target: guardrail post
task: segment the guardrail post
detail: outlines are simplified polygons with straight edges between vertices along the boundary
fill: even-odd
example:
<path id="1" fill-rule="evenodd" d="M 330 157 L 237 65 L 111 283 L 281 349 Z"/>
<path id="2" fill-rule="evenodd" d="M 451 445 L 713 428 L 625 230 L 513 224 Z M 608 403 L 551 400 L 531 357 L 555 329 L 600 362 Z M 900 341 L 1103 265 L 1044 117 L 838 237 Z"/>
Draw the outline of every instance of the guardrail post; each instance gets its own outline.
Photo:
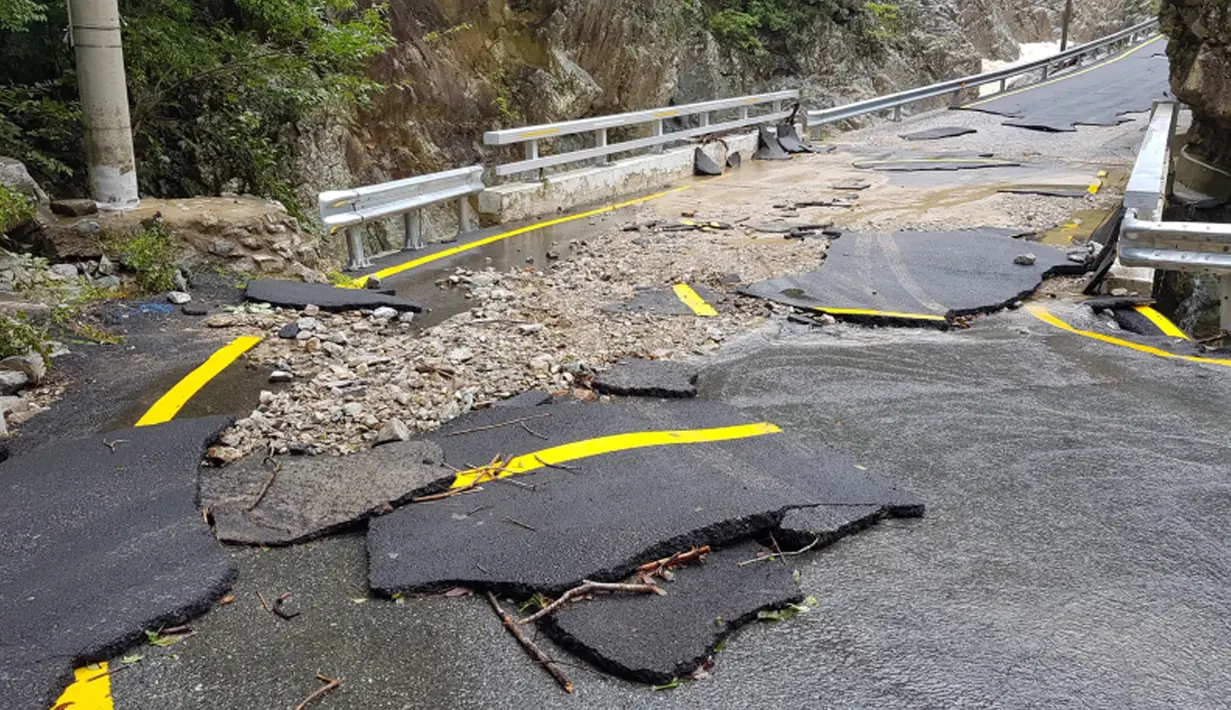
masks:
<path id="1" fill-rule="evenodd" d="M 652 136 L 659 137 L 664 134 L 664 127 L 662 119 L 656 119 L 652 125 Z M 663 152 L 663 144 L 658 144 L 652 147 L 652 152 L 657 153 Z"/>
<path id="2" fill-rule="evenodd" d="M 348 259 L 347 270 L 353 271 L 369 267 L 371 264 L 365 253 L 361 234 L 359 229 L 353 227 L 345 229 L 348 251 Z"/>
<path id="3" fill-rule="evenodd" d="M 1051 67 L 1049 62 L 1043 65 L 1042 72 L 1042 80 L 1047 80 L 1049 77 Z"/>
<path id="4" fill-rule="evenodd" d="M 899 105 L 894 107 L 893 118 L 892 120 L 895 122 L 901 122 L 902 116 L 901 105 Z"/>
<path id="5" fill-rule="evenodd" d="M 596 147 L 606 147 L 608 144 L 607 128 L 601 128 L 596 130 L 595 135 L 595 141 Z M 598 159 L 599 163 L 606 165 L 609 161 L 609 156 L 604 155 Z"/>
<path id="6" fill-rule="evenodd" d="M 422 236 L 422 228 L 421 211 L 417 209 L 406 213 L 403 216 L 405 234 L 404 241 L 403 250 L 419 250 L 424 248 Z"/>
<path id="7" fill-rule="evenodd" d="M 1219 276 L 1220 299 L 1220 327 L 1223 332 L 1231 332 L 1231 274 L 1225 273 Z"/>
<path id="8" fill-rule="evenodd" d="M 459 236 L 470 231 L 472 227 L 471 220 L 469 199 L 467 196 L 463 196 L 458 199 L 457 207 L 458 209 L 458 220 L 459 224 L 458 231 Z"/>
<path id="9" fill-rule="evenodd" d="M 699 114 L 699 120 L 700 126 L 705 127 L 710 125 L 710 114 L 707 112 L 703 112 Z"/>
<path id="10" fill-rule="evenodd" d="M 525 142 L 525 160 L 534 160 L 539 157 L 537 140 L 530 140 Z M 531 172 L 528 181 L 532 182 L 537 181 L 541 181 L 543 177 L 543 170 L 539 169 Z"/>
<path id="11" fill-rule="evenodd" d="M 749 117 L 749 108 L 746 104 L 740 107 L 739 113 L 739 117 L 742 121 Z"/>
<path id="12" fill-rule="evenodd" d="M 1007 87 L 1007 78 L 1003 78 L 999 80 L 999 93 L 1005 92 Z"/>

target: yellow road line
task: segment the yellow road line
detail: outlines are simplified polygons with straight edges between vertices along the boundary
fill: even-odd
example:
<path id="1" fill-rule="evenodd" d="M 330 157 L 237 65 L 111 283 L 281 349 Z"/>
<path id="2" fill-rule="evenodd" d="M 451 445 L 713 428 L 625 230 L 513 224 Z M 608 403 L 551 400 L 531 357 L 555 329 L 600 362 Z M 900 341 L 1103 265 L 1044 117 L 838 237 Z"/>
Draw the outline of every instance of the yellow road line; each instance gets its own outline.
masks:
<path id="1" fill-rule="evenodd" d="M 597 215 L 654 200 L 679 191 L 690 189 L 690 186 L 682 186 L 628 201 L 585 212 L 531 225 L 477 240 L 384 269 L 371 274 L 358 277 L 343 285 L 352 288 L 362 288 L 370 276 L 384 279 L 399 273 L 512 237 L 545 228 Z"/>
<path id="2" fill-rule="evenodd" d="M 1030 313 L 1040 320 L 1056 327 L 1072 333 L 1114 345 L 1165 358 L 1231 367 L 1231 360 L 1225 359 L 1207 358 L 1173 353 L 1163 350 L 1095 332 L 1078 329 L 1053 315 L 1040 306 L 1026 306 Z"/>
<path id="3" fill-rule="evenodd" d="M 845 308 L 813 307 L 814 310 L 836 316 L 842 315 L 855 316 L 863 316 L 936 321 L 948 321 L 944 315 L 883 311 L 867 309 Z"/>
<path id="4" fill-rule="evenodd" d="M 1096 176 L 1096 180 L 1090 184 L 1087 190 L 1090 195 L 1097 195 L 1103 185 L 1103 181 L 1107 174 L 1106 170 L 1099 170 Z"/>
<path id="5" fill-rule="evenodd" d="M 994 163 L 998 164 L 1011 162 L 992 158 L 912 158 L 890 159 L 863 161 L 854 161 L 853 166 L 859 167 L 864 165 L 910 163 Z"/>
<path id="6" fill-rule="evenodd" d="M 134 426 L 146 426 L 164 423 L 171 420 L 202 387 L 224 370 L 240 356 L 261 341 L 261 337 L 251 336 L 240 336 L 217 351 L 201 365 L 187 375 L 158 400 L 150 408 Z"/>
<path id="7" fill-rule="evenodd" d="M 1065 74 L 1049 80 L 1033 84 L 1011 91 L 995 94 L 985 99 L 964 105 L 960 108 L 972 108 L 999 99 L 1018 94 L 1022 92 L 1047 86 L 1061 81 L 1079 76 L 1121 60 L 1142 49 L 1162 39 L 1161 35 L 1129 49 L 1114 58 L 1104 61 L 1082 70 Z"/>
<path id="8" fill-rule="evenodd" d="M 1170 337 L 1181 338 L 1187 340 L 1191 338 L 1160 312 L 1148 305 L 1136 305 L 1135 310 L 1147 318 L 1161 331 L 1166 335 Z"/>
<path id="9" fill-rule="evenodd" d="M 707 302 L 693 289 L 688 284 L 680 283 L 673 287 L 674 291 L 678 298 L 694 312 L 697 316 L 706 317 L 712 317 L 718 315 L 716 310 Z"/>
<path id="10" fill-rule="evenodd" d="M 74 670 L 75 680 L 69 685 L 52 706 L 53 710 L 112 710 L 113 706 L 111 691 L 110 673 L 106 661 Z"/>
<path id="11" fill-rule="evenodd" d="M 704 443 L 747 438 L 782 432 L 780 428 L 768 422 L 757 423 L 706 429 L 650 431 L 619 434 L 579 441 L 545 449 L 513 458 L 504 467 L 499 474 L 501 478 L 588 457 L 620 451 L 657 446 Z M 462 488 L 484 480 L 490 480 L 490 474 L 480 470 L 458 472 L 451 488 Z"/>

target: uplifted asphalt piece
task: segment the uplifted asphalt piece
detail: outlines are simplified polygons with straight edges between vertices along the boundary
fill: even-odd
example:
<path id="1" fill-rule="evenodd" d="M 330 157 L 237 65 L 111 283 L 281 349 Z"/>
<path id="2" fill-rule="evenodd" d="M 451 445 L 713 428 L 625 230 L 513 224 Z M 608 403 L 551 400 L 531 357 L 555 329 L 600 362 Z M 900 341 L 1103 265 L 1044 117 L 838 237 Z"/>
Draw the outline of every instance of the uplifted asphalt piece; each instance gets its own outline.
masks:
<path id="1" fill-rule="evenodd" d="M 1073 198 L 1080 198 L 1085 197 L 1091 193 L 1085 188 L 1037 185 L 1039 186 L 1019 186 L 1003 188 L 997 191 L 1003 193 L 1032 195 Z"/>
<path id="2" fill-rule="evenodd" d="M 1122 206 L 1107 216 L 1090 235 L 1090 241 L 1103 245 L 1101 250 L 1096 257 L 1088 280 L 1083 290 L 1084 295 L 1096 295 L 1103 281 L 1114 265 L 1118 257 L 1118 245 L 1120 228 L 1126 212 Z"/>
<path id="3" fill-rule="evenodd" d="M 737 151 L 731 151 L 728 155 L 726 161 L 726 167 L 733 169 L 737 169 L 741 167 L 742 161 L 742 155 Z"/>
<path id="4" fill-rule="evenodd" d="M 737 563 L 755 558 L 764 548 L 753 541 L 712 552 L 704 563 L 677 568 L 673 582 L 661 584 L 667 595 L 611 595 L 567 604 L 542 621 L 543 631 L 559 645 L 607 672 L 640 683 L 663 683 L 688 675 L 704 663 L 733 631 L 757 619 L 759 611 L 781 609 L 804 598 L 793 578 L 794 566 L 765 561 L 739 567 Z"/>
<path id="5" fill-rule="evenodd" d="M 200 485 L 201 506 L 213 514 L 216 536 L 223 542 L 256 545 L 284 545 L 302 542 L 342 530 L 401 504 L 422 493 L 443 488 L 442 482 L 452 480 L 454 473 L 442 466 L 443 452 L 432 442 L 413 441 L 388 444 L 346 456 L 279 457 L 277 474 L 262 497 L 262 491 L 272 475 L 259 457 L 252 456 L 224 468 L 202 469 Z M 248 509 L 260 496 L 260 503 L 252 510 Z"/>
<path id="6" fill-rule="evenodd" d="M 1065 253 L 1042 244 L 1028 244 L 1007 236 L 1015 230 L 985 228 L 978 230 L 943 232 L 906 232 L 893 235 L 848 234 L 831 248 L 821 269 L 800 275 L 775 278 L 745 287 L 742 293 L 802 308 L 822 310 L 840 317 L 871 315 L 875 312 L 929 318 L 960 316 L 995 311 L 1034 292 L 1047 275 L 1081 273 L 1085 268 L 1068 261 Z M 1036 255 L 1035 264 L 1028 266 L 1014 264 L 1015 257 L 1028 250 Z M 865 312 L 848 314 L 848 310 Z"/>
<path id="7" fill-rule="evenodd" d="M 852 164 L 856 168 L 887 172 L 928 171 L 947 171 L 1020 166 L 1019 162 L 996 158 L 991 156 L 963 155 L 959 156 L 899 157 L 857 161 Z"/>
<path id="8" fill-rule="evenodd" d="M 697 368 L 686 363 L 638 358 L 623 358 L 608 370 L 595 377 L 594 384 L 596 390 L 603 394 L 666 398 L 687 398 L 696 396 L 698 372 Z"/>
<path id="9" fill-rule="evenodd" d="M 912 141 L 934 140 L 960 136 L 970 134 L 977 133 L 976 129 L 967 127 L 947 126 L 943 126 L 926 130 L 905 134 L 900 134 L 900 137 L 905 140 Z"/>
<path id="10" fill-rule="evenodd" d="M 783 148 L 776 134 L 769 128 L 762 126 L 758 132 L 758 147 L 752 156 L 754 160 L 786 160 L 791 157 Z"/>
<path id="11" fill-rule="evenodd" d="M 665 315 L 675 315 L 692 316 L 696 313 L 681 300 L 672 288 L 639 289 L 628 301 L 601 306 L 599 310 L 605 312 L 641 312 Z M 703 299 L 710 304 L 719 303 L 726 299 L 721 294 L 701 286 L 692 286 L 693 290 Z"/>
<path id="12" fill-rule="evenodd" d="M 383 593 L 430 591 L 464 584 L 522 596 L 538 592 L 557 594 L 585 579 L 613 581 L 626 577 L 638 564 L 698 545 L 725 545 L 774 529 L 787 509 L 808 504 L 882 504 L 901 495 L 847 466 L 830 466 L 826 456 L 811 454 L 780 432 L 735 439 L 624 448 L 590 439 L 615 435 L 705 429 L 758 423 L 734 410 L 711 401 L 630 399 L 608 404 L 555 405 L 534 409 L 534 421 L 513 422 L 519 412 L 485 410 L 466 416 L 431 437 L 443 447 L 447 462 L 461 468 L 514 452 L 526 461 L 546 460 L 567 465 L 568 469 L 543 466 L 516 479 L 533 489 L 502 481 L 484 483 L 482 491 L 404 507 L 370 522 L 367 538 L 370 588 Z M 548 449 L 565 444 L 611 451 L 563 461 Z M 644 434 L 617 440 L 632 445 L 648 436 L 678 443 L 681 434 Z"/>
<path id="13" fill-rule="evenodd" d="M 1050 82 L 976 101 L 961 108 L 1011 117 L 1005 125 L 1048 131 L 1076 131 L 1075 125 L 1116 125 L 1127 121 L 1125 113 L 1149 110 L 1153 101 L 1169 97 L 1169 66 L 1167 58 L 1153 56 L 1140 45 L 1097 67 L 1070 70 L 1070 75 L 1059 75 Z"/>
<path id="14" fill-rule="evenodd" d="M 261 279 L 248 282 L 245 294 L 248 301 L 271 303 L 276 306 L 298 308 L 311 304 L 327 311 L 341 311 L 376 308 L 386 306 L 400 311 L 423 312 L 423 306 L 406 299 L 372 290 L 340 288 L 324 284 L 315 284 L 286 280 Z"/>
<path id="15" fill-rule="evenodd" d="M 697 147 L 694 152 L 694 174 L 700 176 L 715 176 L 722 175 L 723 171 L 721 167 L 710 158 L 701 147 Z"/>
<path id="16" fill-rule="evenodd" d="M 521 393 L 495 403 L 493 407 L 512 408 L 519 408 L 532 407 L 550 404 L 553 400 L 553 396 L 551 392 L 544 390 L 533 389 Z"/>
<path id="17" fill-rule="evenodd" d="M 36 457 L 18 457 L 0 465 L 0 652 L 6 660 L 0 667 L 0 703 L 11 708 L 48 708 L 78 662 L 104 660 L 142 638 L 144 630 L 180 623 L 207 610 L 212 601 L 228 589 L 237 571 L 231 559 L 212 537 L 195 505 L 197 470 L 208 443 L 232 420 L 228 417 L 183 420 L 61 442 L 41 450 Z"/>
<path id="18" fill-rule="evenodd" d="M 812 152 L 803 142 L 792 123 L 782 123 L 777 126 L 777 136 L 780 146 L 786 151 L 793 154 L 798 153 Z"/>

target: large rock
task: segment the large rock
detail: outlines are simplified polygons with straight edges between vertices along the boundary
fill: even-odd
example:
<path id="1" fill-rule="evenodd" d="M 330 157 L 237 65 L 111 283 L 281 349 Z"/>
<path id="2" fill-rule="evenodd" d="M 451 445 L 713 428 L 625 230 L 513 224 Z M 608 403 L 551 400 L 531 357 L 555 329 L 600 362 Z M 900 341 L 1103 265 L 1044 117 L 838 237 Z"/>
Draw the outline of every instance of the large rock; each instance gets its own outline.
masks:
<path id="1" fill-rule="evenodd" d="M 1168 45 L 1172 88 L 1177 98 L 1192 108 L 1193 125 L 1189 135 L 1192 147 L 1221 168 L 1231 168 L 1231 142 L 1227 138 L 1231 133 L 1231 6 L 1224 0 L 1163 0 L 1160 14 L 1163 30 L 1171 39 Z"/>
<path id="2" fill-rule="evenodd" d="M 48 204 L 49 200 L 48 196 L 31 176 L 22 162 L 12 158 L 0 156 L 0 184 L 12 189 L 33 199 L 42 205 Z"/>

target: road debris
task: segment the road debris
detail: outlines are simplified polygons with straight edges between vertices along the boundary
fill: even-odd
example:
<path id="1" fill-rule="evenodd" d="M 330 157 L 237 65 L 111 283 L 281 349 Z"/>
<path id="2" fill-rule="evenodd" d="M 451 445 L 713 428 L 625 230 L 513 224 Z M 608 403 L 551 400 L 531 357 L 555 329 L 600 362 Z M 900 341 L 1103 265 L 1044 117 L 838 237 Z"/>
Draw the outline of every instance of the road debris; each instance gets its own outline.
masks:
<path id="1" fill-rule="evenodd" d="M 533 623 L 549 615 L 570 600 L 589 596 L 596 592 L 648 593 L 663 596 L 667 594 L 662 588 L 654 584 L 616 583 L 607 583 L 584 580 L 582 584 L 565 592 L 559 597 L 530 616 L 519 620 L 519 624 L 525 625 Z"/>
<path id="2" fill-rule="evenodd" d="M 296 706 L 295 710 L 305 710 L 309 704 L 341 686 L 342 682 L 340 679 L 333 679 L 318 673 L 316 679 L 326 684 L 311 693 L 303 702 Z"/>
<path id="3" fill-rule="evenodd" d="M 560 685 L 568 693 L 572 693 L 574 689 L 572 682 L 567 678 L 557 664 L 531 640 L 527 638 L 512 617 L 504 611 L 495 595 L 488 590 L 485 595 L 489 603 L 505 627 L 515 638 L 532 658 L 540 664 Z"/>

